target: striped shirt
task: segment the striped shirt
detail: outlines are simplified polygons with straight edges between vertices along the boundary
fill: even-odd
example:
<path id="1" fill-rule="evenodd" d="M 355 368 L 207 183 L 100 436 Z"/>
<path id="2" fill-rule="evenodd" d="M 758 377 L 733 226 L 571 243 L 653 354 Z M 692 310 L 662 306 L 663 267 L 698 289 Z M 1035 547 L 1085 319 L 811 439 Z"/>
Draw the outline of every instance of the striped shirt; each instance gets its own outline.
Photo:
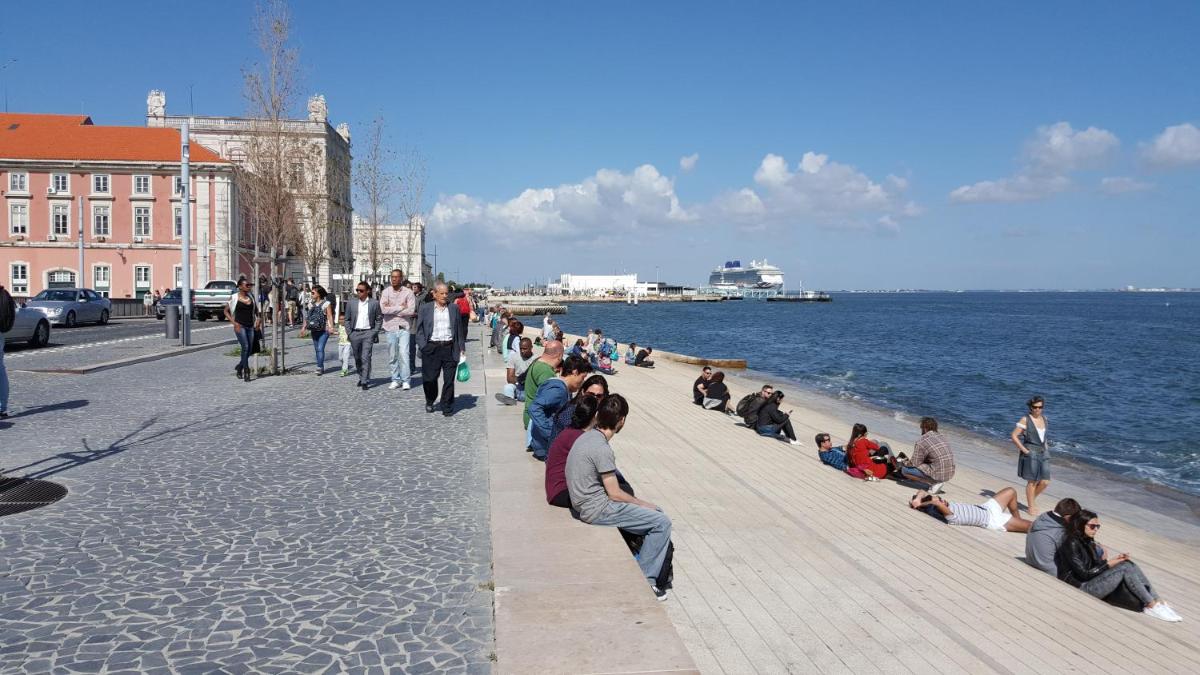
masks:
<path id="1" fill-rule="evenodd" d="M 918 469 L 937 482 L 948 482 L 955 474 L 955 462 L 949 444 L 938 431 L 930 431 L 923 434 L 915 444 L 914 453 L 910 460 L 910 466 Z"/>
<path id="2" fill-rule="evenodd" d="M 985 508 L 979 505 L 953 502 L 948 502 L 947 505 L 953 513 L 945 518 L 949 525 L 987 527 L 989 522 L 989 513 Z"/>

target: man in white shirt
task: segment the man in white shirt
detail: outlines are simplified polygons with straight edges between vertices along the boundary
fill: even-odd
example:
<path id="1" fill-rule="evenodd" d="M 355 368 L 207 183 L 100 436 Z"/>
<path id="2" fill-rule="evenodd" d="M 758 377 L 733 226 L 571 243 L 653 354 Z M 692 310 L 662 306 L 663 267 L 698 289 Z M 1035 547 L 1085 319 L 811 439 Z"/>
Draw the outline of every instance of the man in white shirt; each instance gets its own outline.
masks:
<path id="1" fill-rule="evenodd" d="M 442 377 L 441 404 L 443 415 L 448 416 L 453 415 L 454 388 L 457 365 L 464 346 L 465 337 L 457 308 L 450 304 L 448 288 L 444 282 L 438 282 L 432 291 L 433 301 L 421 304 L 418 309 L 416 331 L 417 347 L 421 354 L 423 383 L 426 402 L 426 411 L 432 413 L 438 393 L 438 377 Z"/>
<path id="2" fill-rule="evenodd" d="M 390 285 L 384 288 L 381 294 L 380 301 L 383 318 L 383 328 L 387 336 L 391 379 L 390 389 L 402 388 L 406 390 L 410 389 L 411 365 L 409 358 L 409 343 L 411 338 L 412 320 L 416 312 L 416 298 L 412 291 L 403 285 L 404 277 L 402 270 L 393 269 L 390 274 Z"/>
<path id="3" fill-rule="evenodd" d="M 533 352 L 533 343 L 528 337 L 522 337 L 519 342 L 519 348 L 510 351 L 506 360 L 506 382 L 503 393 L 497 393 L 496 398 L 505 405 L 517 405 L 518 401 L 525 401 L 524 386 L 527 372 L 529 368 L 537 358 Z"/>
<path id="4" fill-rule="evenodd" d="M 371 298 L 370 287 L 367 283 L 360 281 L 356 287 L 356 300 L 350 300 L 346 305 L 346 325 L 357 372 L 359 377 L 357 385 L 365 391 L 369 388 L 371 364 L 374 343 L 378 338 L 378 333 L 382 324 L 382 315 L 378 301 Z"/>

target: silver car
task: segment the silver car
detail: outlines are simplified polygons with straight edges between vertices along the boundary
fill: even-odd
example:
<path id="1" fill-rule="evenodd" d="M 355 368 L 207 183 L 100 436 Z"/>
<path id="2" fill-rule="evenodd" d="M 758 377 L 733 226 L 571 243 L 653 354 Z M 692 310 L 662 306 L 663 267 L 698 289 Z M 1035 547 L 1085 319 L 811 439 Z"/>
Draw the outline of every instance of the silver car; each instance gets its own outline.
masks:
<path id="1" fill-rule="evenodd" d="M 1 335 L 6 344 L 26 342 L 33 347 L 42 347 L 48 343 L 50 334 L 50 322 L 43 312 L 23 307 L 18 309 L 12 329 Z"/>
<path id="2" fill-rule="evenodd" d="M 40 312 L 53 324 L 59 324 L 69 327 L 86 322 L 108 323 L 111 311 L 111 301 L 89 289 L 69 288 L 43 290 L 26 303 L 25 307 Z"/>

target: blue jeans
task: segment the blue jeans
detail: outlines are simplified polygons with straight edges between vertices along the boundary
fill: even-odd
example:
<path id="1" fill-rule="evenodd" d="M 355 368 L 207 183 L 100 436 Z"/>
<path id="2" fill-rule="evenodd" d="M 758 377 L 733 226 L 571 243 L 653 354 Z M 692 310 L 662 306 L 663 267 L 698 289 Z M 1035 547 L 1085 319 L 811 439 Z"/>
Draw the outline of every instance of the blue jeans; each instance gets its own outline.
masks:
<path id="1" fill-rule="evenodd" d="M 323 372 L 324 368 L 325 354 L 326 345 L 330 334 L 326 331 L 320 331 L 318 332 L 313 332 L 311 336 L 313 343 L 317 368 L 319 372 Z"/>
<path id="2" fill-rule="evenodd" d="M 390 372 L 392 381 L 396 383 L 402 383 L 410 381 L 411 377 L 410 347 L 411 341 L 411 333 L 404 329 L 387 332 Z"/>
<path id="3" fill-rule="evenodd" d="M 4 337 L 0 334 L 0 412 L 6 412 L 8 408 L 9 396 L 9 381 L 4 360 Z"/>
<path id="4" fill-rule="evenodd" d="M 255 331 L 254 326 L 240 325 L 241 330 L 236 332 L 236 334 L 241 351 L 239 367 L 243 372 L 249 368 L 248 364 Z"/>
<path id="5" fill-rule="evenodd" d="M 927 483 L 931 485 L 937 482 L 932 478 L 919 469 L 911 467 L 902 467 L 901 472 L 902 476 L 919 482 Z"/>
<path id="6" fill-rule="evenodd" d="M 518 385 L 514 384 L 509 384 L 505 383 L 503 390 L 503 393 L 510 398 L 518 400 L 524 400 L 524 389 Z"/>
<path id="7" fill-rule="evenodd" d="M 629 503 L 610 502 L 601 514 L 589 524 L 616 527 L 631 533 L 645 536 L 638 558 L 638 563 L 643 574 L 651 585 L 655 585 L 665 559 L 671 535 L 672 522 L 665 513 Z"/>

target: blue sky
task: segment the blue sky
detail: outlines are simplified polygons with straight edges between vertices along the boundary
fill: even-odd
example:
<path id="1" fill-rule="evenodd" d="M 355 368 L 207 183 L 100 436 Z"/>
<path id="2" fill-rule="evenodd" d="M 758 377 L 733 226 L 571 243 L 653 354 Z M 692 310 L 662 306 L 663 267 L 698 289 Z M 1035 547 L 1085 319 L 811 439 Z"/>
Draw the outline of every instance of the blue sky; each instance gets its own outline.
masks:
<path id="1" fill-rule="evenodd" d="M 566 272 L 605 273 L 622 269 L 696 285 L 722 260 L 767 257 L 808 288 L 1088 288 L 1121 286 L 1199 286 L 1200 164 L 1200 2 L 915 3 L 293 3 L 295 33 L 308 90 L 326 94 L 332 120 L 362 131 L 373 116 L 384 115 L 395 144 L 419 147 L 430 169 L 426 208 L 443 270 L 514 285 Z M 0 30 L 0 75 L 11 111 L 87 113 L 99 124 L 142 124 L 147 90 L 165 89 L 170 112 L 187 112 L 190 85 L 197 114 L 240 114 L 242 68 L 254 60 L 249 2 L 25 3 L 6 8 Z"/>

